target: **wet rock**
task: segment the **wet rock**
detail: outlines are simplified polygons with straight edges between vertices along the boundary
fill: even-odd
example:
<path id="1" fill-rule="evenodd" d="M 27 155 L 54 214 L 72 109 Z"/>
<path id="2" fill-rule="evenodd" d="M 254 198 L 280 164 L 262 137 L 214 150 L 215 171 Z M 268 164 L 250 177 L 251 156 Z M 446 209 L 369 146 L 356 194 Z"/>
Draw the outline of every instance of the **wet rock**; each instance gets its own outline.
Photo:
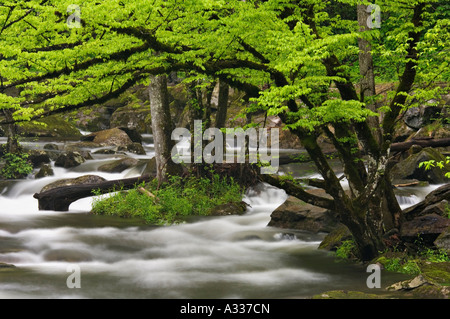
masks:
<path id="1" fill-rule="evenodd" d="M 418 275 L 412 279 L 400 282 L 395 283 L 387 288 L 387 290 L 396 291 L 405 290 L 409 290 L 417 288 L 428 283 L 428 282 L 422 275 Z"/>
<path id="2" fill-rule="evenodd" d="M 135 166 L 139 164 L 139 160 L 131 158 L 125 158 L 113 162 L 111 163 L 105 164 L 99 167 L 98 170 L 103 172 L 114 173 L 119 173 L 124 171 L 125 170 Z"/>
<path id="3" fill-rule="evenodd" d="M 30 150 L 26 153 L 28 153 L 28 159 L 32 164 L 34 168 L 40 167 L 43 163 L 44 164 L 50 163 L 50 158 L 47 152 L 39 150 Z"/>
<path id="4" fill-rule="evenodd" d="M 152 176 L 156 175 L 156 167 L 157 169 L 156 162 L 156 158 L 154 157 L 148 160 L 142 173 L 142 175 L 148 175 Z"/>
<path id="5" fill-rule="evenodd" d="M 433 245 L 433 243 L 438 237 L 442 233 L 450 226 L 450 219 L 440 216 L 436 214 L 427 214 L 429 215 L 419 216 L 410 221 L 404 222 L 401 229 L 400 235 L 403 240 L 407 242 L 414 242 L 419 235 L 425 245 Z"/>
<path id="6" fill-rule="evenodd" d="M 62 179 L 54 182 L 47 185 L 42 188 L 41 193 L 52 189 L 64 186 L 80 185 L 97 183 L 105 181 L 105 179 L 99 176 L 95 175 L 86 175 L 76 178 L 66 179 Z"/>
<path id="7" fill-rule="evenodd" d="M 139 155 L 146 155 L 146 152 L 144 148 L 140 143 L 135 142 L 125 147 L 122 146 L 118 148 L 118 151 L 124 151 Z"/>
<path id="8" fill-rule="evenodd" d="M 15 265 L 6 263 L 0 262 L 0 269 L 4 269 L 13 268 L 17 267 Z"/>
<path id="9" fill-rule="evenodd" d="M 217 206 L 210 210 L 209 215 L 212 216 L 216 216 L 237 215 L 241 215 L 245 213 L 247 208 L 248 204 L 242 201 L 240 202 L 228 203 L 220 205 Z"/>
<path id="10" fill-rule="evenodd" d="M 60 155 L 58 157 L 55 162 L 55 166 L 59 167 L 70 168 L 78 166 L 85 162 L 85 160 L 83 156 L 78 152 L 68 152 Z"/>
<path id="11" fill-rule="evenodd" d="M 419 163 L 426 161 L 433 160 L 437 162 L 445 161 L 445 156 L 435 149 L 431 148 L 425 148 L 417 153 L 411 155 L 407 158 L 394 165 L 391 171 L 391 177 L 396 185 L 396 180 L 409 179 L 416 179 L 420 181 L 427 181 L 432 184 L 440 184 L 450 181 L 445 176 L 446 169 L 450 170 L 450 164 L 445 170 L 438 167 L 434 167 L 426 171 L 424 166 L 419 167 Z"/>
<path id="12" fill-rule="evenodd" d="M 113 149 L 101 149 L 94 152 L 93 154 L 100 155 L 113 155 L 117 154 L 117 149 L 115 148 Z"/>
<path id="13" fill-rule="evenodd" d="M 322 249 L 331 251 L 335 251 L 341 246 L 344 241 L 349 240 L 353 238 L 351 233 L 348 228 L 344 225 L 340 224 L 337 228 L 333 230 L 328 234 L 325 237 L 322 241 L 319 246 L 319 249 Z"/>
<path id="14" fill-rule="evenodd" d="M 43 148 L 45 149 L 43 150 L 48 150 L 57 151 L 59 150 L 59 146 L 56 144 L 50 143 L 46 143 L 48 144 L 45 144 Z"/>
<path id="15" fill-rule="evenodd" d="M 92 133 L 83 137 L 81 140 L 95 143 L 102 146 L 127 146 L 133 143 L 127 133 L 122 130 L 118 128 L 115 128 Z"/>
<path id="16" fill-rule="evenodd" d="M 292 229 L 303 230 L 314 232 L 329 232 L 336 228 L 339 224 L 333 213 L 326 209 L 308 204 L 290 195 L 284 203 L 272 212 L 270 221 L 268 225 L 269 226 Z"/>
<path id="17" fill-rule="evenodd" d="M 44 164 L 36 174 L 35 177 L 37 179 L 46 177 L 55 175 L 54 174 L 54 172 L 51 166 L 52 165 Z"/>
<path id="18" fill-rule="evenodd" d="M 403 212 L 405 219 L 409 221 L 418 216 L 422 216 L 433 213 L 441 216 L 448 219 L 446 208 L 450 199 L 450 184 L 446 184 L 442 186 L 429 193 L 422 202 L 416 204 L 404 210 Z"/>
<path id="19" fill-rule="evenodd" d="M 437 238 L 434 242 L 434 244 L 438 249 L 442 249 L 448 252 L 447 253 L 450 257 L 450 227 L 449 227 L 443 231 Z"/>
<path id="20" fill-rule="evenodd" d="M 387 290 L 390 291 L 402 292 L 406 298 L 427 299 L 447 299 L 450 295 L 450 262 L 444 262 L 434 263 L 428 262 L 419 263 L 421 274 L 411 279 L 396 283 L 388 287 Z"/>

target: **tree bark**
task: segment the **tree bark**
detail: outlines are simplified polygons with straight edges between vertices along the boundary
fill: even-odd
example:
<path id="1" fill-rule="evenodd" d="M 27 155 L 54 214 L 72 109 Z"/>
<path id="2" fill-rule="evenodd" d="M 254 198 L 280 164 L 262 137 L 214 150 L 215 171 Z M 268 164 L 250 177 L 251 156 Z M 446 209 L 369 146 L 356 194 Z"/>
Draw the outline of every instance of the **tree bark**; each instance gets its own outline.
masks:
<path id="1" fill-rule="evenodd" d="M 169 175 L 177 175 L 180 171 L 180 166 L 173 162 L 171 158 L 171 152 L 174 142 L 171 138 L 171 135 L 173 128 L 170 112 L 167 85 L 167 79 L 165 75 L 151 76 L 151 82 L 149 86 L 149 93 L 151 113 L 152 130 L 155 148 L 155 155 L 157 171 L 157 178 L 159 183 L 166 182 Z"/>
<path id="2" fill-rule="evenodd" d="M 218 103 L 216 118 L 215 127 L 217 128 L 221 128 L 225 127 L 226 120 L 227 114 L 228 103 L 229 93 L 229 88 L 228 84 L 221 80 L 219 80 L 219 84 Z"/>

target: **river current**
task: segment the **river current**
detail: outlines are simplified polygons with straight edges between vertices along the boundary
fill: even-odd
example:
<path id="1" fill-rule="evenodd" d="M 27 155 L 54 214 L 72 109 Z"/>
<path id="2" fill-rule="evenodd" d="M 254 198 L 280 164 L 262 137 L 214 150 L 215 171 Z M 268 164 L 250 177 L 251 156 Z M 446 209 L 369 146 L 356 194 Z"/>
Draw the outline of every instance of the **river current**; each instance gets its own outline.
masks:
<path id="1" fill-rule="evenodd" d="M 137 176 L 142 172 L 133 168 L 116 175 L 97 171 L 98 166 L 114 159 L 110 156 L 97 156 L 74 169 L 55 168 L 55 175 L 41 179 L 29 179 L 7 183 L 0 188 L 0 263 L 11 264 L 16 267 L 0 268 L 0 298 L 230 298 L 308 298 L 323 291 L 340 289 L 355 290 L 377 293 L 376 289 L 367 289 L 366 280 L 369 275 L 363 265 L 335 261 L 333 254 L 317 249 L 325 234 L 316 234 L 267 226 L 271 212 L 284 202 L 287 196 L 284 191 L 266 184 L 261 184 L 247 191 L 244 199 L 250 206 L 244 216 L 205 217 L 193 219 L 186 223 L 172 226 L 153 226 L 143 224 L 140 220 L 124 219 L 89 214 L 93 198 L 82 199 L 72 204 L 68 212 L 41 211 L 32 195 L 54 180 L 92 174 L 100 175 L 108 180 Z M 414 196 L 398 196 L 404 207 L 414 204 L 423 198 L 430 189 L 423 189 Z M 405 276 L 382 271 L 382 288 Z M 153 145 L 148 141 L 144 144 L 148 155 L 139 157 L 148 158 L 153 156 Z M 32 147 L 41 148 L 44 143 L 34 142 Z M 78 288 L 71 285 L 73 278 L 78 282 Z"/>

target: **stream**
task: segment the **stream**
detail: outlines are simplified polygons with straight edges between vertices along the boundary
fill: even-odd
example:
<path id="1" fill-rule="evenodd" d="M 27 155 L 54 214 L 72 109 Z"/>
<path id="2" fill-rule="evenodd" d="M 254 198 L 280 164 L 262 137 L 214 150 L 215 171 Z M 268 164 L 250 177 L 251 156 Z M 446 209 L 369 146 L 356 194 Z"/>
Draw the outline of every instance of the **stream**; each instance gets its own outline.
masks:
<path id="1" fill-rule="evenodd" d="M 88 174 L 95 174 L 110 180 L 138 176 L 141 172 L 134 167 L 119 174 L 97 172 L 99 166 L 114 159 L 114 155 L 94 155 L 94 159 L 72 169 L 56 168 L 54 176 L 37 179 L 31 178 L 3 183 L 0 189 L 0 263 L 12 264 L 16 267 L 0 268 L 0 298 L 7 299 L 30 298 L 209 298 L 307 298 L 328 290 L 356 290 L 381 294 L 382 289 L 368 289 L 365 283 L 369 274 L 363 265 L 336 261 L 331 253 L 317 249 L 325 234 L 314 234 L 306 232 L 267 227 L 271 212 L 285 201 L 288 195 L 283 191 L 265 183 L 247 191 L 244 199 L 250 206 L 244 216 L 207 217 L 194 218 L 187 223 L 171 226 L 159 226 L 145 225 L 139 220 L 89 215 L 93 198 L 83 199 L 71 204 L 69 212 L 40 211 L 33 194 L 40 191 L 42 187 L 58 179 L 76 177 Z M 408 195 L 397 197 L 404 208 L 416 203 L 436 187 L 410 188 Z M 313 174 L 305 163 L 283 167 L 281 171 L 292 172 L 298 176 Z M 403 275 L 382 271 L 382 288 L 407 277 Z M 145 156 L 129 155 L 138 158 L 151 158 L 154 154 L 150 136 L 144 136 Z M 80 288 L 70 288 L 67 282 L 74 269 L 79 269 Z M 44 141 L 21 143 L 27 147 L 42 149 Z"/>

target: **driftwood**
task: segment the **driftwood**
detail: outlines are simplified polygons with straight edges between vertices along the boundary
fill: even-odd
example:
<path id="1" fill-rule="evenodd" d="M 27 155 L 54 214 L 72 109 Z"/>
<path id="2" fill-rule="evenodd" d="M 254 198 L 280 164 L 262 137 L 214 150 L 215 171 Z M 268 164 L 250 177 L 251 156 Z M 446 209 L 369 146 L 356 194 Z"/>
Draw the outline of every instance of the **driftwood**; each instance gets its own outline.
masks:
<path id="1" fill-rule="evenodd" d="M 93 196 L 93 191 L 98 191 L 99 194 L 104 194 L 112 192 L 118 189 L 129 189 L 135 187 L 141 183 L 150 181 L 155 177 L 148 175 L 138 177 L 125 179 L 78 185 L 65 186 L 54 188 L 44 192 L 34 194 L 34 198 L 38 199 L 39 210 L 68 211 L 70 204 L 77 200 L 88 197 Z"/>

